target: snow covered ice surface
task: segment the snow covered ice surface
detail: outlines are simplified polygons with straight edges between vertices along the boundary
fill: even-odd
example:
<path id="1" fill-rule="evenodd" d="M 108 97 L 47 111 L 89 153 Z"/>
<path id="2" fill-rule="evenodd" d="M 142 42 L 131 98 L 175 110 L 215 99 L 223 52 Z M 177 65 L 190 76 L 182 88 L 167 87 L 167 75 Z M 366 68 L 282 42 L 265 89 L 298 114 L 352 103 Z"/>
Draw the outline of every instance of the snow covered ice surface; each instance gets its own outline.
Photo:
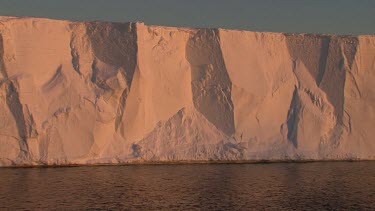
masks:
<path id="1" fill-rule="evenodd" d="M 27 165 L 107 164 L 115 163 L 232 161 L 287 160 L 375 160 L 375 85 L 375 35 L 351 36 L 272 33 L 217 29 L 196 29 L 158 26 L 148 26 L 141 23 L 77 22 L 36 18 L 0 17 L 0 166 Z"/>

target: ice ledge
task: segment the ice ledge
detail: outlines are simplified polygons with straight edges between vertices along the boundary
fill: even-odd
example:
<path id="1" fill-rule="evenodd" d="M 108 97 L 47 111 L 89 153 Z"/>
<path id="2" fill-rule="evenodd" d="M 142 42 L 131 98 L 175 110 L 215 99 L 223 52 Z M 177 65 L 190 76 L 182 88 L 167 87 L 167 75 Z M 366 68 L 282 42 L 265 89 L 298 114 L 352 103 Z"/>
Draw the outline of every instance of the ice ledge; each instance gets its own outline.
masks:
<path id="1" fill-rule="evenodd" d="M 225 31 L 235 31 L 246 32 L 263 33 L 277 35 L 298 35 L 324 37 L 324 36 L 347 37 L 375 37 L 375 34 L 348 35 L 330 34 L 325 34 L 303 33 L 288 33 L 282 32 L 260 31 L 247 30 L 237 29 L 228 29 L 219 27 L 217 28 L 213 27 L 213 28 L 188 27 L 171 26 L 155 25 L 149 25 L 142 21 L 128 22 L 107 21 L 95 20 L 74 20 L 60 19 L 40 17 L 26 16 L 0 16 L 0 22 L 14 21 L 27 20 L 50 21 L 66 22 L 75 23 L 88 23 L 92 22 L 111 23 L 135 23 L 140 26 L 144 26 L 151 27 L 169 29 L 177 29 L 190 31 L 191 30 L 196 31 L 194 30 L 207 29 Z"/>

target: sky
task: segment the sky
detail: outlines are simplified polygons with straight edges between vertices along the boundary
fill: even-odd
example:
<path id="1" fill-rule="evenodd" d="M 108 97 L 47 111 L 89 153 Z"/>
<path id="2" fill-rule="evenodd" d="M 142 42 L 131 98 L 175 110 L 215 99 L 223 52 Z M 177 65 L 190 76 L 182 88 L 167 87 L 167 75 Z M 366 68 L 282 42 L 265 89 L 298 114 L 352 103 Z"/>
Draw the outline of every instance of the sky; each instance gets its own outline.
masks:
<path id="1" fill-rule="evenodd" d="M 158 25 L 205 28 L 219 28 L 240 29 L 258 31 L 267 31 L 297 33 L 314 33 L 355 35 L 360 34 L 375 34 L 375 0 L 0 0 L 0 15 L 44 17 L 58 19 L 114 21 L 118 22 L 141 21 L 149 25 Z"/>

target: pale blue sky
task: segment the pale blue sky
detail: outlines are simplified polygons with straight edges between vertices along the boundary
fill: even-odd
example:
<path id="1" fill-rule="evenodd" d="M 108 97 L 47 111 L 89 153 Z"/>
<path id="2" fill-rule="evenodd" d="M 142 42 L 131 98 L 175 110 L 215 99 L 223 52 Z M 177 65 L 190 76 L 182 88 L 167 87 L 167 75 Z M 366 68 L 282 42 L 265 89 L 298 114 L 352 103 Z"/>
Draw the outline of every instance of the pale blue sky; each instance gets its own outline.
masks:
<path id="1" fill-rule="evenodd" d="M 122 22 L 135 21 L 143 21 L 147 24 L 175 26 L 202 27 L 215 27 L 267 31 L 292 32 L 321 33 L 348 34 L 375 34 L 375 0 L 0 0 L 0 15 L 27 16 L 46 17 L 60 19 L 116 21 Z"/>

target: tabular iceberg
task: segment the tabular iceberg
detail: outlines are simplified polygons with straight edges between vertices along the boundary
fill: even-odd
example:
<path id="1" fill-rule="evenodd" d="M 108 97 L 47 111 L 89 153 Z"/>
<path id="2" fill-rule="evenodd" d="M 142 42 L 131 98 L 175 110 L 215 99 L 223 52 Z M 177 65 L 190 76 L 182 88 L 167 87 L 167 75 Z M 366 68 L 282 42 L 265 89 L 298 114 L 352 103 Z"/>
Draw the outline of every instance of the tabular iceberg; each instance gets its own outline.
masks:
<path id="1" fill-rule="evenodd" d="M 375 160 L 375 36 L 369 35 L 352 36 L 293 34 L 217 29 L 200 29 L 154 26 L 148 26 L 142 23 L 78 22 L 36 18 L 0 17 L 0 166 L 134 163 L 157 162 L 201 162 L 218 161 L 223 162 L 273 160 L 345 160 L 350 159 Z"/>

